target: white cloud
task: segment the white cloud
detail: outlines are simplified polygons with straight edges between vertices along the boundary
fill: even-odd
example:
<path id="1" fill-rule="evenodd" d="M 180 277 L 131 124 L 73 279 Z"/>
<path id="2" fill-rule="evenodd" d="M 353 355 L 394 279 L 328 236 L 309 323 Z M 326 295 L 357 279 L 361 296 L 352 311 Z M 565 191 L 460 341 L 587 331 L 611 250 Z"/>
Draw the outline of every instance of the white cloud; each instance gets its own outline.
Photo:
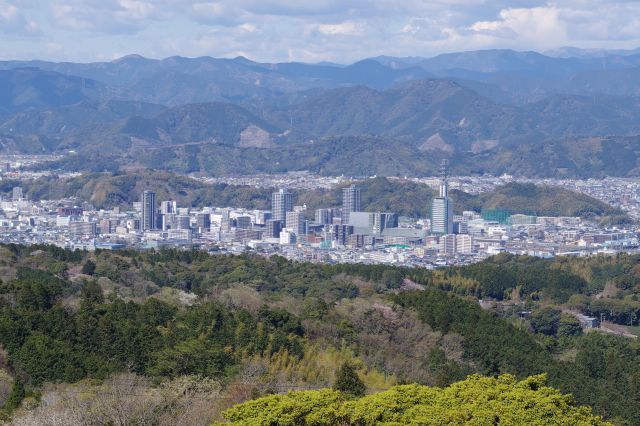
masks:
<path id="1" fill-rule="evenodd" d="M 36 22 L 25 17 L 15 4 L 0 0 L 0 33 L 17 36 L 23 36 L 30 37 L 41 34 L 39 28 Z"/>
<path id="2" fill-rule="evenodd" d="M 544 50 L 564 45 L 583 47 L 635 47 L 640 44 L 640 1 L 610 0 L 567 0 L 551 2 L 536 0 L 364 0 L 317 0 L 310 2 L 291 0 L 0 0 L 0 33 L 10 34 L 13 43 L 0 37 L 0 46 L 4 55 L 27 52 L 55 59 L 57 52 L 93 59 L 128 51 L 150 56 L 193 55 L 232 56 L 239 52 L 252 58 L 265 61 L 290 60 L 328 60 L 346 62 L 381 54 L 401 56 L 428 56 L 447 51 L 487 48 L 506 48 Z M 29 38 L 40 31 L 47 43 L 38 43 Z M 63 49 L 47 49 L 46 44 L 61 45 Z M 21 38 L 21 43 L 15 44 L 16 37 Z"/>
<path id="3" fill-rule="evenodd" d="M 345 35 L 352 36 L 359 35 L 363 33 L 363 24 L 350 21 L 346 21 L 341 23 L 335 24 L 324 24 L 318 25 L 317 29 L 321 33 L 325 35 Z"/>
<path id="4" fill-rule="evenodd" d="M 146 27 L 155 20 L 170 18 L 165 9 L 166 5 L 160 1 L 157 6 L 148 1 L 134 0 L 58 0 L 49 5 L 51 11 L 50 24 L 57 28 L 64 28 L 74 31 L 86 31 L 110 34 L 134 33 Z"/>
<path id="5" fill-rule="evenodd" d="M 565 25 L 560 18 L 560 10 L 554 6 L 546 7 L 507 9 L 501 11 L 498 20 L 490 21 L 478 21 L 469 27 L 472 33 L 498 39 L 507 39 L 514 40 L 532 47 L 545 49 L 560 45 L 564 45 L 567 41 Z"/>
<path id="6" fill-rule="evenodd" d="M 195 3 L 191 5 L 189 17 L 202 24 L 213 25 L 234 26 L 244 21 L 242 19 L 248 19 L 248 14 L 244 11 L 222 1 L 218 1 L 212 2 Z"/>
<path id="7" fill-rule="evenodd" d="M 119 0 L 118 3 L 122 9 L 117 11 L 116 10 L 116 15 L 124 19 L 135 20 L 142 20 L 150 18 L 156 9 L 153 4 L 144 1 L 132 0 Z"/>

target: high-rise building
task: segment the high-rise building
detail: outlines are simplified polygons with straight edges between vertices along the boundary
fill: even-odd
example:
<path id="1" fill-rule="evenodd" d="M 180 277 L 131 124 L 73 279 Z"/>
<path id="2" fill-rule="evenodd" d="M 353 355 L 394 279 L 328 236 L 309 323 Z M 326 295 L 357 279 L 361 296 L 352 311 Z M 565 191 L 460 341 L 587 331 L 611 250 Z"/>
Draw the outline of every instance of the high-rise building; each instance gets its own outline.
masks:
<path id="1" fill-rule="evenodd" d="M 398 218 L 397 214 L 389 212 L 350 212 L 349 224 L 354 226 L 357 232 L 371 234 L 380 235 L 387 228 L 398 228 Z"/>
<path id="2" fill-rule="evenodd" d="M 223 209 L 221 213 L 220 226 L 222 231 L 229 231 L 231 227 L 231 223 L 230 210 L 226 208 L 224 209 Z"/>
<path id="3" fill-rule="evenodd" d="M 175 201 L 162 201 L 161 204 L 161 214 L 176 214 L 177 212 L 177 202 Z"/>
<path id="4" fill-rule="evenodd" d="M 142 206 L 141 229 L 142 231 L 156 229 L 156 193 L 151 191 L 144 191 L 141 198 Z"/>
<path id="5" fill-rule="evenodd" d="M 315 223 L 322 225 L 332 224 L 333 220 L 333 209 L 329 208 L 325 208 L 323 209 L 317 209 L 315 212 Z"/>
<path id="6" fill-rule="evenodd" d="M 116 229 L 119 225 L 119 220 L 117 219 L 103 219 L 98 223 L 99 231 L 102 234 L 108 234 L 115 233 Z"/>
<path id="7" fill-rule="evenodd" d="M 297 236 L 299 241 L 306 233 L 306 223 L 304 213 L 300 211 L 294 211 L 292 212 L 287 212 L 286 217 L 286 228 L 293 232 Z"/>
<path id="8" fill-rule="evenodd" d="M 350 235 L 354 235 L 354 227 L 351 225 L 332 225 L 330 228 L 330 234 L 329 239 L 336 242 L 337 245 L 346 245 L 348 241 Z"/>
<path id="9" fill-rule="evenodd" d="M 440 235 L 451 234 L 453 233 L 453 206 L 451 201 L 448 196 L 448 160 L 443 160 L 441 164 L 441 175 L 440 196 L 436 197 L 432 200 L 431 219 L 431 233 Z"/>
<path id="10" fill-rule="evenodd" d="M 281 222 L 277 220 L 272 219 L 268 219 L 266 222 L 266 228 L 265 237 L 268 238 L 279 238 L 281 230 Z"/>
<path id="11" fill-rule="evenodd" d="M 21 201 L 23 198 L 23 192 L 22 187 L 13 187 L 12 194 L 12 200 L 15 201 Z"/>
<path id="12" fill-rule="evenodd" d="M 354 185 L 350 185 L 350 186 L 343 188 L 342 193 L 343 197 L 342 208 L 342 224 L 349 224 L 349 214 L 352 212 L 359 212 L 361 209 L 361 196 L 360 189 Z"/>
<path id="13" fill-rule="evenodd" d="M 198 229 L 198 232 L 202 233 L 205 232 L 209 232 L 210 230 L 211 225 L 210 214 L 208 213 L 198 213 L 196 216 L 196 225 Z"/>
<path id="14" fill-rule="evenodd" d="M 280 189 L 278 192 L 272 193 L 272 219 L 277 220 L 281 222 L 283 228 L 287 226 L 286 220 L 286 216 L 287 212 L 291 212 L 293 209 L 293 194 L 289 192 L 285 189 Z"/>
<path id="15" fill-rule="evenodd" d="M 373 213 L 370 217 L 370 228 L 373 234 L 381 234 L 385 229 L 390 228 L 398 228 L 398 218 L 397 214 L 388 212 Z"/>

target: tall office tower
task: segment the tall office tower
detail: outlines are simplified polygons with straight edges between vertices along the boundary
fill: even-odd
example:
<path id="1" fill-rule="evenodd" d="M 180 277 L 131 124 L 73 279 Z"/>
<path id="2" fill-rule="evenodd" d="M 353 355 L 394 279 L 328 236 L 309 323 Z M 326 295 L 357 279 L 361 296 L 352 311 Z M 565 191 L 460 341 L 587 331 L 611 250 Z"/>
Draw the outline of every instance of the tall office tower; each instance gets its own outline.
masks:
<path id="1" fill-rule="evenodd" d="M 361 209 L 361 196 L 360 189 L 354 185 L 350 185 L 350 186 L 343 188 L 342 219 L 343 224 L 349 224 L 349 214 L 352 212 L 359 212 Z"/>
<path id="2" fill-rule="evenodd" d="M 291 231 L 298 237 L 298 242 L 306 233 L 306 223 L 304 213 L 300 211 L 295 211 L 291 212 L 287 212 L 286 216 L 286 220 L 287 228 Z"/>
<path id="3" fill-rule="evenodd" d="M 453 233 L 453 206 L 451 201 L 448 196 L 448 181 L 449 173 L 448 166 L 449 164 L 447 160 L 443 160 L 441 164 L 441 177 L 440 196 L 436 197 L 432 200 L 431 219 L 431 233 L 434 234 L 444 235 Z"/>
<path id="4" fill-rule="evenodd" d="M 293 211 L 293 194 L 289 192 L 285 189 L 280 189 L 278 192 L 272 193 L 272 219 L 280 221 L 283 228 L 287 227 L 286 218 L 286 213 Z"/>
<path id="5" fill-rule="evenodd" d="M 12 201 L 19 201 L 23 199 L 23 192 L 22 187 L 13 187 L 12 194 Z"/>
<path id="6" fill-rule="evenodd" d="M 177 202 L 175 201 L 162 201 L 161 204 L 161 214 L 176 214 L 177 212 Z"/>
<path id="7" fill-rule="evenodd" d="M 210 231 L 211 224 L 210 215 L 209 213 L 198 213 L 196 217 L 196 224 L 199 232 L 201 233 Z"/>
<path id="8" fill-rule="evenodd" d="M 229 231 L 231 227 L 232 223 L 232 221 L 230 215 L 230 210 L 226 208 L 222 210 L 221 215 L 221 220 L 220 224 L 222 232 L 223 231 Z"/>
<path id="9" fill-rule="evenodd" d="M 281 231 L 281 222 L 277 220 L 272 219 L 268 219 L 266 222 L 266 228 L 265 237 L 268 238 L 279 238 Z"/>
<path id="10" fill-rule="evenodd" d="M 151 191 L 144 191 L 142 195 L 142 206 L 141 229 L 142 231 L 156 229 L 156 193 Z"/>
<path id="11" fill-rule="evenodd" d="M 335 241 L 337 245 L 346 245 L 350 235 L 354 235 L 354 226 L 350 225 L 332 225 L 330 228 L 330 240 Z"/>
<path id="12" fill-rule="evenodd" d="M 377 212 L 370 215 L 369 223 L 369 227 L 372 233 L 380 235 L 384 229 L 389 228 L 398 228 L 398 218 L 397 214 L 388 212 Z"/>
<path id="13" fill-rule="evenodd" d="M 332 224 L 333 220 L 333 209 L 328 208 L 330 209 L 317 209 L 315 212 L 315 223 L 322 225 Z"/>

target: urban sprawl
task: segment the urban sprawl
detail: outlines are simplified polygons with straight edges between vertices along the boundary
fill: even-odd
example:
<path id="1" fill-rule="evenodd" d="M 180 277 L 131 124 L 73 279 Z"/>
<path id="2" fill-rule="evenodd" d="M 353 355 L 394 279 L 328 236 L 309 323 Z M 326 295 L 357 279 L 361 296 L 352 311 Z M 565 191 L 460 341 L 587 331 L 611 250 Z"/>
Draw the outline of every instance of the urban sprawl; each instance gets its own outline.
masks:
<path id="1" fill-rule="evenodd" d="M 426 267 L 472 263 L 502 252 L 545 257 L 564 255 L 584 256 L 599 253 L 633 252 L 638 250 L 638 238 L 634 226 L 604 227 L 577 217 L 546 217 L 491 210 L 479 212 L 465 211 L 456 216 L 449 192 L 452 187 L 473 193 L 488 191 L 497 186 L 516 179 L 510 176 L 492 177 L 449 177 L 446 161 L 438 178 L 408 179 L 439 188 L 439 196 L 431 199 L 430 218 L 401 218 L 394 212 L 362 212 L 359 180 L 340 177 L 322 177 L 302 172 L 279 175 L 232 178 L 200 178 L 204 181 L 261 187 L 283 187 L 272 194 L 271 210 L 254 210 L 236 207 L 212 206 L 195 209 L 189 206 L 181 206 L 171 200 L 158 200 L 155 192 L 143 191 L 138 202 L 126 209 L 98 210 L 75 199 L 33 201 L 25 198 L 21 187 L 14 187 L 10 199 L 0 201 L 0 240 L 5 243 L 52 244 L 65 248 L 86 250 L 132 248 L 138 249 L 193 248 L 219 253 L 256 252 L 267 256 L 276 254 L 293 260 L 334 263 L 380 263 Z M 588 194 L 623 209 L 634 219 L 639 218 L 640 188 L 633 180 L 609 178 L 605 180 L 516 180 L 561 186 Z M 308 189 L 332 187 L 348 183 L 342 190 L 342 206 L 338 208 L 322 208 L 311 211 L 304 205 L 297 205 L 293 195 L 287 188 Z M 21 179 L 34 177 L 5 161 L 2 176 Z"/>

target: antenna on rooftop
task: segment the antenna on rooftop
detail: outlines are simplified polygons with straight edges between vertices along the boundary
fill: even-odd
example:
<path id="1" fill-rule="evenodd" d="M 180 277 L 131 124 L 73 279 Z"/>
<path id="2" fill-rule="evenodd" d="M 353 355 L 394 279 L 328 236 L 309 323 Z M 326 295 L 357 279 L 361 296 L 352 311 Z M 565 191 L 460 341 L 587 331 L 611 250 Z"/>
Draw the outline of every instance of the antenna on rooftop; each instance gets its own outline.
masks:
<path id="1" fill-rule="evenodd" d="M 447 159 L 443 159 L 440 164 L 440 175 L 443 180 L 446 180 L 449 176 L 449 162 Z"/>
<path id="2" fill-rule="evenodd" d="M 448 188 L 449 166 L 449 162 L 446 158 L 441 161 L 440 168 L 441 181 L 440 192 L 440 197 L 444 198 L 448 197 Z"/>

